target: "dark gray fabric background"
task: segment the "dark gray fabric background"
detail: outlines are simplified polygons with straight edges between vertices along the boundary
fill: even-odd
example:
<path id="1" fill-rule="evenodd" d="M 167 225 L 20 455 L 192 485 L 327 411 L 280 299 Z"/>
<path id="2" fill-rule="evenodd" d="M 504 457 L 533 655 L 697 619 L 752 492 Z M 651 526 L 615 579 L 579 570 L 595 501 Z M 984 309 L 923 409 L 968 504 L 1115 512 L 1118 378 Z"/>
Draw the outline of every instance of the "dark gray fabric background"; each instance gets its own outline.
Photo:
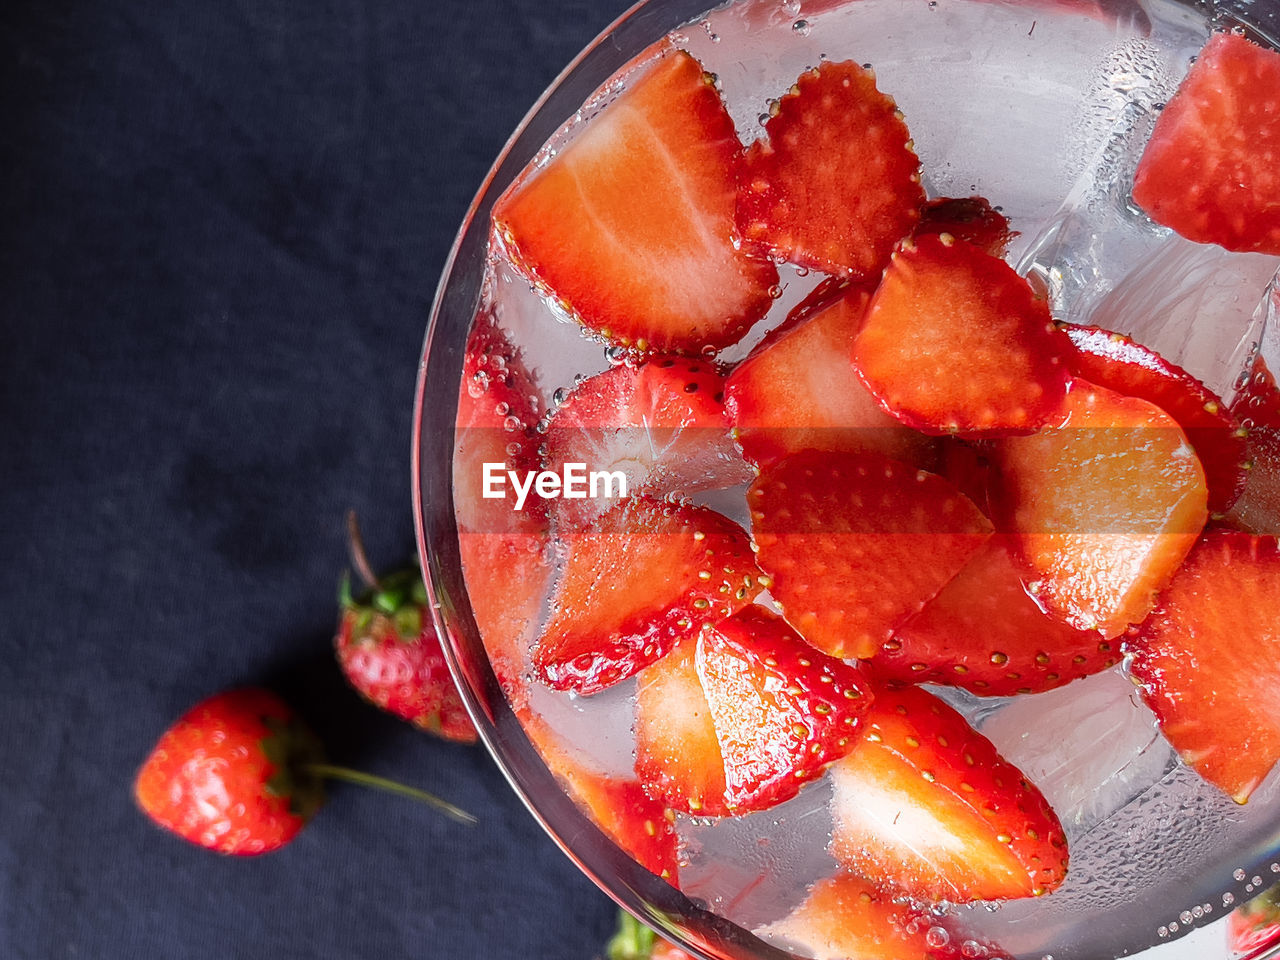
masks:
<path id="1" fill-rule="evenodd" d="M 408 452 L 414 376 L 430 298 L 457 224 L 491 160 L 541 89 L 628 0 L 132 0 L 10 0 L 0 5 L 0 548 L 0 958 L 592 958 L 613 926 L 613 908 L 542 835 L 482 751 L 439 744 L 365 706 L 343 686 L 329 652 L 347 506 L 360 510 L 375 564 L 385 567 L 412 553 Z M 291 848 L 257 860 L 221 859 L 158 831 L 134 809 L 129 788 L 137 766 L 166 724 L 203 695 L 242 683 L 268 683 L 289 697 L 324 735 L 334 759 L 435 789 L 481 816 L 470 831 L 406 801 L 343 787 Z"/>

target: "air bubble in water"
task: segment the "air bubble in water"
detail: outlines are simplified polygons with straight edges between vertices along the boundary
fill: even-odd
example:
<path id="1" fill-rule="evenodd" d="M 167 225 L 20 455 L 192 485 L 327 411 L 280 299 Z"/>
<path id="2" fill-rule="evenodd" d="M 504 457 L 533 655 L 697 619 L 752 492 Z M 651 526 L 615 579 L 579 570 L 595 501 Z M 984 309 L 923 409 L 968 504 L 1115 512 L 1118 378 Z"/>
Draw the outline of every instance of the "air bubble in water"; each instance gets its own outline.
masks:
<path id="1" fill-rule="evenodd" d="M 950 940 L 950 936 L 947 930 L 940 926 L 935 925 L 929 928 L 925 936 L 926 942 L 932 948 L 941 948 L 946 946 Z"/>
<path id="2" fill-rule="evenodd" d="M 797 19 L 792 25 L 793 32 L 802 37 L 807 37 L 810 33 L 811 29 L 811 25 L 809 21 L 804 19 Z"/>

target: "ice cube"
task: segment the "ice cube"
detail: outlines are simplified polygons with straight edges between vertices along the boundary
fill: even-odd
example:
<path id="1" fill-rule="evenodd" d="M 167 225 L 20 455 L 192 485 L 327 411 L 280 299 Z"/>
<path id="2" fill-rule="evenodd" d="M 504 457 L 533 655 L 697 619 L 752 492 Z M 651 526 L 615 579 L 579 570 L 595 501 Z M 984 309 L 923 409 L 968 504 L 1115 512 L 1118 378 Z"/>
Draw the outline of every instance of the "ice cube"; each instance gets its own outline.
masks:
<path id="1" fill-rule="evenodd" d="M 590 697 L 555 691 L 535 681 L 530 684 L 530 708 L 545 720 L 563 743 L 571 747 L 573 758 L 597 774 L 633 779 L 635 762 L 634 713 L 635 681 L 631 679 Z"/>
<path id="2" fill-rule="evenodd" d="M 688 861 L 680 866 L 681 889 L 690 897 L 705 902 L 709 908 L 747 929 L 755 929 L 785 917 L 803 900 L 808 886 L 835 871 L 836 864 L 827 851 L 832 825 L 828 807 L 832 791 L 828 778 L 806 786 L 796 798 L 765 811 L 732 818 L 693 818 L 680 815 L 677 825 Z"/>
<path id="3" fill-rule="evenodd" d="M 493 277 L 488 288 L 498 322 L 520 349 L 525 363 L 544 393 L 544 399 L 552 399 L 558 390 L 566 390 L 588 375 L 608 369 L 611 364 L 603 343 L 585 336 L 576 322 L 555 312 L 545 298 L 504 258 L 495 262 Z"/>
<path id="4" fill-rule="evenodd" d="M 981 724 L 980 729 L 1006 759 L 1018 766 L 1046 797 L 1058 815 L 1070 841 L 1114 813 L 1157 780 L 1169 765 L 1171 750 L 1159 732 L 1156 720 L 1130 680 L 1117 670 L 1110 670 L 1043 694 L 1015 697 Z"/>
<path id="5" fill-rule="evenodd" d="M 1232 254 L 1214 245 L 1198 244 L 1172 234 L 1136 269 L 1126 276 L 1100 300 L 1086 322 L 1130 336 L 1188 371 L 1221 397 L 1228 398 L 1260 337 L 1263 319 L 1259 304 L 1280 267 L 1280 258 L 1261 254 Z"/>

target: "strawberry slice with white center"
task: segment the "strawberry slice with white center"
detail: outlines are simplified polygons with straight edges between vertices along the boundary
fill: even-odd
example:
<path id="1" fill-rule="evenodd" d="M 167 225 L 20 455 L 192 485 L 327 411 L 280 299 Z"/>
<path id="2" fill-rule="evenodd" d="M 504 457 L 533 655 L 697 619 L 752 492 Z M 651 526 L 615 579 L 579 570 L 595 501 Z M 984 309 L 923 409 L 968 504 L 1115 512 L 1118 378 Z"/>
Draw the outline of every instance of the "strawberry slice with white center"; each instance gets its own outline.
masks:
<path id="1" fill-rule="evenodd" d="M 1280 714 L 1276 709 L 1276 692 L 1280 685 L 1280 626 L 1275 615 L 1280 599 L 1280 552 L 1275 538 L 1230 532 L 1207 533 L 1161 595 L 1159 608 L 1136 630 L 1137 638 L 1128 645 L 1134 654 L 1133 676 L 1144 684 L 1144 697 L 1157 716 L 1165 736 L 1188 764 L 1238 802 L 1243 804 L 1280 759 Z"/>
<path id="2" fill-rule="evenodd" d="M 960 902 L 1040 896 L 1057 888 L 1065 877 L 1068 856 L 1065 836 L 1051 807 L 1036 788 L 958 713 L 922 689 L 910 687 L 898 690 L 876 688 L 874 706 L 864 719 L 860 742 L 850 754 L 832 766 L 834 831 L 831 850 L 844 867 L 886 890 L 900 890 L 919 898 Z"/>
<path id="3" fill-rule="evenodd" d="M 926 467 L 934 463 L 936 442 L 906 427 L 884 411 L 858 379 L 849 359 L 854 339 L 864 317 L 872 292 L 867 286 L 848 285 L 836 298 L 815 308 L 808 300 L 792 313 L 782 327 L 774 331 L 730 374 L 725 387 L 725 406 L 746 458 L 762 467 L 786 455 L 811 448 L 834 451 L 869 450 Z"/>
<path id="4" fill-rule="evenodd" d="M 1132 197 L 1153 219 L 1195 242 L 1214 243 L 1232 251 L 1280 254 L 1280 122 L 1280 54 L 1232 33 L 1218 33 L 1209 40 L 1159 118 L 1137 168 Z"/>
<path id="5" fill-rule="evenodd" d="M 1060 408 L 1059 426 L 1032 436 L 999 440 L 994 455 L 999 468 L 998 492 L 993 498 L 1014 535 L 1028 588 L 1047 611 L 1078 629 L 1099 631 L 1106 640 L 1144 619 L 1194 543 L 1207 519 L 1207 489 L 1201 464 L 1175 420 L 1150 402 L 1075 379 Z"/>
<path id="6" fill-rule="evenodd" d="M 580 382 L 551 416 L 546 436 L 548 468 L 560 472 L 567 463 L 585 464 L 587 471 L 619 471 L 627 478 L 627 493 L 660 496 L 734 486 L 748 481 L 755 474 L 739 455 L 730 434 L 723 404 L 725 380 L 711 362 L 675 357 L 654 358 L 637 366 L 623 364 Z M 559 501 L 561 521 L 587 521 L 612 505 L 603 495 L 584 499 Z"/>
<path id="7" fill-rule="evenodd" d="M 735 814 L 765 809 L 794 797 L 803 784 L 820 776 L 827 766 L 853 748 L 859 721 L 872 702 L 860 670 L 814 650 L 779 617 L 760 606 L 751 606 L 703 633 L 697 644 L 696 667 L 712 717 L 724 765 L 726 806 Z"/>
<path id="8" fill-rule="evenodd" d="M 1075 349 L 1067 354 L 1067 364 L 1074 376 L 1125 395 L 1141 398 L 1161 408 L 1179 423 L 1204 467 L 1209 490 L 1208 507 L 1211 513 L 1225 513 L 1238 498 L 1244 487 L 1247 470 L 1246 432 L 1222 401 L 1196 378 L 1130 338 L 1096 327 L 1068 326 L 1063 328 Z"/>
<path id="9" fill-rule="evenodd" d="M 703 624 L 725 618 L 751 602 L 762 588 L 747 535 L 737 524 L 710 509 L 640 496 L 624 499 L 586 531 L 567 536 L 565 566 L 553 592 L 551 616 L 533 651 L 533 664 L 540 678 L 553 688 L 591 695 L 622 681 L 667 654 L 681 639 L 696 636 Z"/>
<path id="10" fill-rule="evenodd" d="M 1005 262 L 948 234 L 925 235 L 904 244 L 894 255 L 869 308 L 853 350 L 854 361 L 865 383 L 885 408 L 908 425 L 933 434 L 1027 433 L 1047 423 L 1064 393 L 1067 376 L 1061 355 L 1068 346 L 1053 325 L 1047 306 Z"/>
<path id="11" fill-rule="evenodd" d="M 877 677 L 908 683 L 925 683 L 961 687 L 981 696 L 1004 696 L 1049 691 L 1114 665 L 1121 659 L 1119 643 L 1105 639 L 1095 632 L 1079 630 L 1046 615 L 1025 591 L 1019 568 L 1011 556 L 1009 538 L 999 534 L 986 543 L 951 582 L 918 613 L 899 628 L 872 661 Z"/>
<path id="12" fill-rule="evenodd" d="M 696 639 L 682 641 L 670 654 L 639 673 L 636 702 L 636 772 L 649 791 L 673 809 L 701 816 L 727 816 L 725 765 L 710 708 L 696 666 Z"/>
<path id="13" fill-rule="evenodd" d="M 1003 257 L 1009 241 L 1018 234 L 1011 230 L 1007 218 L 983 197 L 975 196 L 967 198 L 941 198 L 930 201 L 923 208 L 921 221 L 915 231 L 915 236 L 948 234 L 973 245 L 996 257 Z"/>
<path id="14" fill-rule="evenodd" d="M 742 151 L 732 121 L 700 65 L 686 53 L 670 50 L 627 77 L 627 89 L 590 120 L 555 157 L 517 181 L 495 206 L 494 221 L 508 255 L 530 280 L 593 334 L 640 351 L 697 353 L 734 343 L 768 310 L 778 277 L 773 263 L 751 259 L 735 248 L 734 207 Z"/>
<path id="15" fill-rule="evenodd" d="M 763 928 L 762 935 L 787 947 L 799 947 L 798 954 L 820 960 L 964 960 L 979 956 L 987 960 L 999 960 L 1006 955 L 989 945 L 983 945 L 981 954 L 963 945 L 979 943 L 963 931 L 946 931 L 937 918 L 895 901 L 893 894 L 881 891 L 864 879 L 852 874 L 841 872 L 814 885 L 804 902 L 784 918 Z M 946 938 L 939 938 L 937 928 L 947 933 Z"/>
<path id="16" fill-rule="evenodd" d="M 879 275 L 895 243 L 914 229 L 925 196 L 920 184 L 919 165 L 906 125 L 894 101 L 876 88 L 874 74 L 849 60 L 841 63 L 825 62 L 800 76 L 790 91 L 781 98 L 766 125 L 766 138 L 750 146 L 743 166 L 737 208 L 737 224 L 746 248 L 823 272 L 869 279 Z"/>
<path id="17" fill-rule="evenodd" d="M 747 492 L 760 568 L 769 575 L 771 595 L 783 609 L 788 622 L 814 647 L 840 659 L 872 657 L 906 619 L 918 611 L 957 573 L 992 533 L 992 526 L 973 503 L 945 479 L 877 454 L 832 454 L 809 450 L 786 458 L 764 470 Z"/>

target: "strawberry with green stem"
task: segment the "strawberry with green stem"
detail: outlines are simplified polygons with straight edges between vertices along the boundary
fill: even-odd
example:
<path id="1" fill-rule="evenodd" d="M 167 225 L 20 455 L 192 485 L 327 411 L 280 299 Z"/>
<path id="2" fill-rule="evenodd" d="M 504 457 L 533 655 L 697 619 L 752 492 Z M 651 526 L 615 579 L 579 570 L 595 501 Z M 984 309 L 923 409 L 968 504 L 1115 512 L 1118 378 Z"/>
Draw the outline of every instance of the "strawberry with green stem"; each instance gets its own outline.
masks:
<path id="1" fill-rule="evenodd" d="M 194 706 L 163 734 L 141 768 L 133 790 L 140 808 L 156 823 L 195 844 L 229 855 L 250 856 L 271 852 L 289 843 L 314 815 L 323 802 L 323 780 L 335 779 L 377 788 L 425 802 L 458 822 L 475 823 L 473 816 L 433 795 L 375 775 L 328 764 L 319 740 L 284 701 L 266 689 L 244 688 L 217 694 Z"/>
<path id="2" fill-rule="evenodd" d="M 473 743 L 478 737 L 448 669 L 440 643 L 427 612 L 427 594 L 417 564 L 381 578 L 374 574 L 365 554 L 354 511 L 347 516 L 352 563 L 369 588 L 359 599 L 352 594 L 349 575 L 343 577 L 340 595 L 342 614 L 335 640 L 336 656 L 347 680 L 365 699 L 429 732 L 457 742 Z"/>

